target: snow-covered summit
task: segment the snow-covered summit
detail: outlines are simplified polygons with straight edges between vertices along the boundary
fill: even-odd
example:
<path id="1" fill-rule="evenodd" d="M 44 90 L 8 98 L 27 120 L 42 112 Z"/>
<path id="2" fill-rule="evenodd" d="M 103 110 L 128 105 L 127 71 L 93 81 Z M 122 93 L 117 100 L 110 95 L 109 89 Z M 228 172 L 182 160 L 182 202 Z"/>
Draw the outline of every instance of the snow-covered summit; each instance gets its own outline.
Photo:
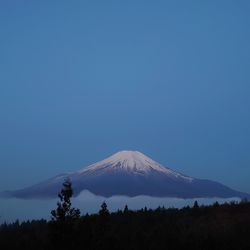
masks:
<path id="1" fill-rule="evenodd" d="M 153 172 L 157 172 L 168 176 L 174 178 L 181 178 L 191 182 L 193 178 L 183 175 L 168 168 L 164 167 L 160 164 L 140 152 L 136 151 L 129 151 L 125 150 L 117 153 L 101 161 L 91 165 L 89 167 L 81 169 L 78 173 L 83 173 L 95 171 L 101 171 L 110 172 L 120 170 L 126 172 L 143 175 L 149 175 Z"/>
<path id="2" fill-rule="evenodd" d="M 213 181 L 198 179 L 186 176 L 171 169 L 163 166 L 145 155 L 137 151 L 121 151 L 101 161 L 75 172 L 60 175 L 24 189 L 9 191 L 3 193 L 4 197 L 29 198 L 52 198 L 56 197 L 58 192 L 61 188 L 63 181 L 67 178 L 71 179 L 73 186 L 75 197 L 84 190 L 88 190 L 94 194 L 109 197 L 116 195 L 124 195 L 130 197 L 134 197 L 140 195 L 147 195 L 155 197 L 170 197 L 187 198 L 210 197 L 221 197 L 225 198 L 232 197 L 250 197 L 250 194 L 240 192 L 232 189 L 222 184 Z"/>

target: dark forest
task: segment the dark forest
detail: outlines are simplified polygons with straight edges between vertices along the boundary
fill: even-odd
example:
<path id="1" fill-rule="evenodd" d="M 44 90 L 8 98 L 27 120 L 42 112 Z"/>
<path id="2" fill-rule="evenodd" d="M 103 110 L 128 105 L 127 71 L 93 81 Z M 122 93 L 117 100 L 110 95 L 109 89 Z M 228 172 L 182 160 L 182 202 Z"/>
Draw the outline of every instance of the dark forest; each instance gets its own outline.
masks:
<path id="1" fill-rule="evenodd" d="M 167 249 L 171 250 L 184 249 L 200 250 L 233 249 L 237 250 L 250 249 L 250 204 L 247 200 L 243 200 L 239 203 L 234 202 L 222 204 L 216 203 L 210 206 L 200 206 L 196 201 L 192 207 L 185 207 L 181 209 L 160 207 L 155 210 L 145 208 L 135 211 L 130 210 L 127 206 L 122 210 L 116 212 L 110 213 L 105 202 L 101 205 L 99 213 L 90 215 L 81 216 L 79 210 L 71 207 L 70 197 L 73 195 L 70 182 L 65 182 L 64 187 L 59 195 L 60 200 L 57 205 L 57 208 L 51 212 L 52 217 L 50 221 L 42 220 L 37 220 L 22 222 L 17 221 L 11 224 L 2 224 L 0 228 L 0 249 L 30 249 L 34 250 L 51 249 L 87 249 L 92 250 L 110 249 L 108 250 L 117 249 L 125 250 L 130 249 L 136 250 L 141 249 Z"/>

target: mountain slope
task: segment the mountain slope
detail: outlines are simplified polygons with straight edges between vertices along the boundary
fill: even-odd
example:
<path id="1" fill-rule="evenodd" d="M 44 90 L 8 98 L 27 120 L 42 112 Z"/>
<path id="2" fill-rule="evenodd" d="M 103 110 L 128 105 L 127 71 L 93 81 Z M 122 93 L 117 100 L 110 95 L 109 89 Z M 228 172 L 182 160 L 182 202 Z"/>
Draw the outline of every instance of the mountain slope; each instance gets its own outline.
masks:
<path id="1" fill-rule="evenodd" d="M 70 178 L 73 184 L 75 195 L 77 195 L 83 190 L 88 190 L 95 194 L 107 197 L 115 195 L 124 195 L 129 196 L 146 195 L 160 197 L 198 198 L 199 197 L 221 197 L 225 198 L 232 197 L 250 197 L 248 194 L 239 192 L 213 181 L 196 179 L 182 174 L 165 167 L 139 152 L 135 151 L 121 151 L 108 158 L 73 173 L 63 174 L 50 179 L 42 183 L 21 190 L 5 192 L 5 195 L 12 197 L 23 198 L 50 198 L 55 197 L 60 189 L 65 178 Z"/>

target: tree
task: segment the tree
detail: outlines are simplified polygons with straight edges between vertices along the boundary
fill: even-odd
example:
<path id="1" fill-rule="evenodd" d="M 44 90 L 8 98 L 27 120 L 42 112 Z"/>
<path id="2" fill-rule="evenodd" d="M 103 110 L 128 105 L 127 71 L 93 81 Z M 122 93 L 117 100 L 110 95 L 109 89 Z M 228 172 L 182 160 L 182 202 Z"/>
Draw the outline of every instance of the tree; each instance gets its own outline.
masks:
<path id="1" fill-rule="evenodd" d="M 72 183 L 71 183 L 70 179 L 65 179 L 64 184 L 63 182 L 63 187 L 58 195 L 58 196 L 60 200 L 57 204 L 57 208 L 56 209 L 51 211 L 52 219 L 52 220 L 57 221 L 64 221 L 68 220 L 77 219 L 80 217 L 80 210 L 75 208 L 71 208 L 71 200 L 70 200 L 73 195 Z"/>
<path id="2" fill-rule="evenodd" d="M 123 213 L 128 213 L 129 210 L 127 204 L 126 204 L 124 208 Z"/>
<path id="3" fill-rule="evenodd" d="M 193 208 L 195 208 L 195 209 L 199 208 L 198 202 L 197 199 L 194 203 Z"/>
<path id="4" fill-rule="evenodd" d="M 217 207 L 216 208 L 220 206 L 217 200 L 213 205 L 213 207 Z"/>
<path id="5" fill-rule="evenodd" d="M 72 183 L 71 183 L 70 179 L 65 179 L 63 186 L 58 196 L 60 200 L 57 203 L 57 208 L 51 211 L 52 219 L 49 224 L 49 241 L 53 249 L 62 249 L 60 250 L 69 249 L 75 249 L 75 236 L 77 232 L 77 227 L 76 227 L 80 217 L 80 210 L 75 208 L 71 208 L 71 198 L 73 195 Z"/>
<path id="6" fill-rule="evenodd" d="M 247 198 L 245 197 L 246 198 L 242 198 L 240 202 L 240 204 L 247 204 L 249 202 Z"/>
<path id="7" fill-rule="evenodd" d="M 106 202 L 104 201 L 101 206 L 101 209 L 99 211 L 99 215 L 104 216 L 110 215 L 109 214 L 109 210 L 108 210 Z"/>

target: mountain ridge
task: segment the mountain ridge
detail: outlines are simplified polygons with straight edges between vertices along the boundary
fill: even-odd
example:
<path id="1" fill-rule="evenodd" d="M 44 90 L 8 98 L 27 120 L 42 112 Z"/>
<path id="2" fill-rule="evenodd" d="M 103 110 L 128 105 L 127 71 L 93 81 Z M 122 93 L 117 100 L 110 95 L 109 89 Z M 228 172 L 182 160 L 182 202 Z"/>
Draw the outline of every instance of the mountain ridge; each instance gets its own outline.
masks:
<path id="1" fill-rule="evenodd" d="M 163 166 L 159 163 L 153 160 L 147 156 L 137 151 L 133 151 L 123 150 L 103 160 L 72 173 L 62 174 L 45 181 L 24 189 L 13 191 L 6 191 L 5 196 L 28 199 L 33 198 L 52 198 L 56 197 L 58 192 L 61 188 L 62 183 L 66 178 L 70 178 L 72 182 L 75 196 L 84 190 L 88 190 L 94 194 L 109 197 L 116 195 L 124 195 L 132 197 L 140 195 L 145 195 L 157 197 L 195 198 L 219 197 L 224 198 L 236 197 L 243 198 L 250 198 L 249 194 L 237 191 L 215 181 L 205 180 L 190 177 Z"/>

